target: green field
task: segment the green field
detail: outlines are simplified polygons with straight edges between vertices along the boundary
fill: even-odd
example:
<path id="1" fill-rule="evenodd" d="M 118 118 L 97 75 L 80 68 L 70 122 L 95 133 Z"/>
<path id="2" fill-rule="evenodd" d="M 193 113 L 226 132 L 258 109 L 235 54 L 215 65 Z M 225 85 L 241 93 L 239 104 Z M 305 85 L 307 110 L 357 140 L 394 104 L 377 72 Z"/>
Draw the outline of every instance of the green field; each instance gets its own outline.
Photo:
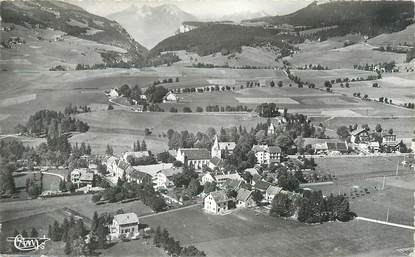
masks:
<path id="1" fill-rule="evenodd" d="M 320 64 L 325 67 L 334 68 L 353 68 L 353 65 L 358 64 L 374 63 L 395 61 L 397 63 L 403 63 L 407 55 L 388 52 L 382 52 L 373 50 L 374 46 L 363 42 L 348 46 L 349 47 L 344 47 L 345 38 L 334 38 L 321 42 L 308 42 L 298 45 L 300 51 L 293 56 L 284 58 L 294 65 L 298 67 L 311 64 Z"/>
<path id="2" fill-rule="evenodd" d="M 142 219 L 146 223 L 155 226 L 159 225 L 168 229 L 171 235 L 180 240 L 182 244 L 193 244 L 200 249 L 206 252 L 207 256 L 355 256 L 360 253 L 369 256 L 391 256 L 396 255 L 395 248 L 410 247 L 413 242 L 413 232 L 407 230 L 359 221 L 353 221 L 346 223 L 339 222 L 320 224 L 311 226 L 292 220 L 286 220 L 279 218 L 274 218 L 257 213 L 251 210 L 241 210 L 225 216 L 217 216 L 206 214 L 198 207 Z"/>

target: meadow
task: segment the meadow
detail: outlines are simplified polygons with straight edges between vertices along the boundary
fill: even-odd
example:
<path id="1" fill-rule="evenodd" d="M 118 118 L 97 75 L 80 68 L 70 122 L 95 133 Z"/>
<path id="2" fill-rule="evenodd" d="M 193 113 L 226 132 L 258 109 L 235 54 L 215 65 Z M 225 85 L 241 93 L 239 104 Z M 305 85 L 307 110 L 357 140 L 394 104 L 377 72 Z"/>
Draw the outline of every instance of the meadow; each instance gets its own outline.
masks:
<path id="1" fill-rule="evenodd" d="M 332 69 L 345 68 L 353 68 L 353 65 L 357 64 L 376 63 L 380 63 L 394 61 L 397 63 L 403 63 L 407 55 L 388 52 L 383 52 L 372 50 L 376 47 L 366 43 L 358 43 L 345 47 L 344 46 L 344 38 L 340 38 L 338 39 L 334 38 L 321 42 L 313 42 L 307 41 L 304 43 L 297 45 L 301 50 L 292 56 L 283 58 L 288 61 L 293 65 L 299 67 L 311 64 L 319 64 L 325 67 L 328 67 Z"/>
<path id="2" fill-rule="evenodd" d="M 369 256 L 391 256 L 396 255 L 395 248 L 410 247 L 413 241 L 413 234 L 410 230 L 406 230 L 360 221 L 353 221 L 345 223 L 339 222 L 311 225 L 302 224 L 294 220 L 269 217 L 265 215 L 256 213 L 252 210 L 240 210 L 224 216 L 218 216 L 206 214 L 198 207 L 146 218 L 142 218 L 143 222 L 153 226 L 160 226 L 168 229 L 171 235 L 180 240 L 182 244 L 193 244 L 200 249 L 206 252 L 207 256 L 336 256 L 355 256 L 359 253 L 363 253 Z"/>

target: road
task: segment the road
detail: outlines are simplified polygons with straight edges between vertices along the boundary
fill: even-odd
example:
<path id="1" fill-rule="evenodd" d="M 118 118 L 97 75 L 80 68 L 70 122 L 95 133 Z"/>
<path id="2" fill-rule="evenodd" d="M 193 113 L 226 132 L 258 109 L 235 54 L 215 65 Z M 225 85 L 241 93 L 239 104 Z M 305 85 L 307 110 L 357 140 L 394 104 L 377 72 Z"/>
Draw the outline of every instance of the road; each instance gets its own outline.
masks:
<path id="1" fill-rule="evenodd" d="M 40 173 L 50 175 L 59 177 L 62 181 L 63 180 L 65 179 L 63 175 L 52 173 L 48 172 L 34 171 L 22 171 L 24 172 L 19 172 L 19 174 L 27 174 Z"/>
<path id="2" fill-rule="evenodd" d="M 192 205 L 191 205 L 175 209 L 172 209 L 167 211 L 155 213 L 142 216 L 138 217 L 141 218 L 145 218 L 161 215 L 174 212 L 190 208 L 201 205 L 201 203 L 197 203 Z"/>

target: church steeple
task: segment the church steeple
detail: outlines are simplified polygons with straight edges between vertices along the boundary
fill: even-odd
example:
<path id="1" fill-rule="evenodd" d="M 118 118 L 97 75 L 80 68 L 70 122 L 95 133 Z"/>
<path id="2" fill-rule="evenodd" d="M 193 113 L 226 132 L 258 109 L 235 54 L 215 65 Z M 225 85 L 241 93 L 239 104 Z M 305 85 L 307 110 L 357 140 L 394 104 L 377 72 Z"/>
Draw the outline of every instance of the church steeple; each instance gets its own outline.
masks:
<path id="1" fill-rule="evenodd" d="M 216 134 L 214 142 L 212 146 L 211 153 L 212 158 L 214 157 L 221 158 L 221 150 L 219 146 L 218 137 Z"/>

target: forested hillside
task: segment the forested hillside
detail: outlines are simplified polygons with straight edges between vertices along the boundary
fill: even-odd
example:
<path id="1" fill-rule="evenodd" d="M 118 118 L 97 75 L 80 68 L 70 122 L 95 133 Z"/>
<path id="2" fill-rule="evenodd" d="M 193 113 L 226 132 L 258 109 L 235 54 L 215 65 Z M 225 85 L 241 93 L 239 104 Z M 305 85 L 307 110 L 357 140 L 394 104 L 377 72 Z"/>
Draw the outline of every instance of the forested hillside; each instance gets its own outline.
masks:
<path id="1" fill-rule="evenodd" d="M 175 50 L 185 50 L 197 52 L 199 55 L 203 56 L 219 52 L 225 55 L 229 53 L 241 50 L 241 46 L 256 46 L 269 44 L 286 50 L 286 52 L 293 48 L 290 43 L 298 42 L 298 37 L 291 35 L 278 35 L 279 30 L 270 29 L 266 29 L 262 27 L 253 27 L 225 24 L 220 24 L 210 23 L 186 33 L 182 33 L 168 38 L 162 41 L 150 51 L 150 56 L 154 56 L 164 51 Z"/>

